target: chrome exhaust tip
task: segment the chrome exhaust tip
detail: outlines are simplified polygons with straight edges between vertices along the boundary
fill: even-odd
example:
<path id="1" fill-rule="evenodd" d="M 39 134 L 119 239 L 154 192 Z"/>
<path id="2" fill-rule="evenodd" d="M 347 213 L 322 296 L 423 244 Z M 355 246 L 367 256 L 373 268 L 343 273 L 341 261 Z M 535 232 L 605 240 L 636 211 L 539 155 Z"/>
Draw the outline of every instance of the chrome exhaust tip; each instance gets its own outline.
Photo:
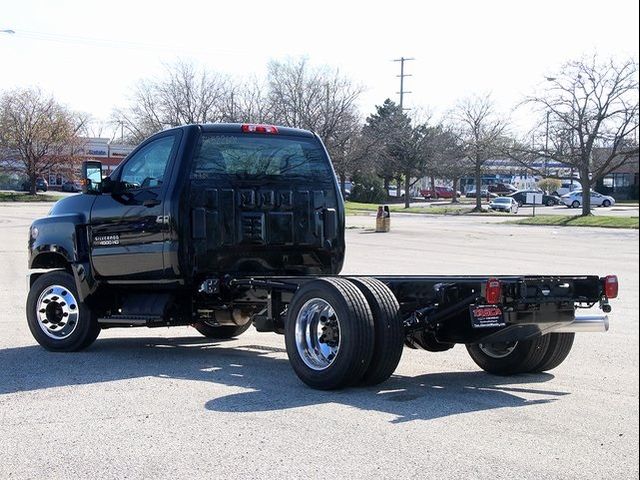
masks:
<path id="1" fill-rule="evenodd" d="M 607 332 L 609 329 L 609 320 L 607 315 L 585 315 L 583 316 L 577 316 L 573 322 L 553 329 L 553 333 L 573 333 L 596 332 Z"/>

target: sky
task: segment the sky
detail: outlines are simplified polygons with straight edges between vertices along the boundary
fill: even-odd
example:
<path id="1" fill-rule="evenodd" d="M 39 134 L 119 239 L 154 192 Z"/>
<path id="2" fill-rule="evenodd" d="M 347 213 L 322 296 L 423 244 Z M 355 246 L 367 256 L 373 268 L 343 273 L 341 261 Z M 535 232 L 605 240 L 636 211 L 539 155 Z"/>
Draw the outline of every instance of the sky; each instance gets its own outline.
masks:
<path id="1" fill-rule="evenodd" d="M 596 54 L 603 58 L 638 59 L 639 29 L 637 0 L 438 1 L 367 1 L 325 0 L 321 2 L 246 0 L 236 2 L 202 1 L 74 1 L 0 0 L 0 30 L 12 29 L 14 34 L 0 33 L 0 91 L 17 87 L 38 86 L 72 109 L 91 114 L 97 120 L 108 120 L 114 108 L 125 105 L 133 86 L 139 79 L 160 76 L 165 65 L 181 58 L 239 78 L 264 75 L 268 60 L 307 57 L 311 64 L 332 66 L 366 89 L 359 102 L 364 116 L 388 98 L 398 101 L 399 63 L 392 61 L 402 56 L 416 59 L 405 64 L 407 94 L 403 103 L 417 113 L 429 112 L 437 119 L 444 118 L 459 99 L 475 94 L 491 93 L 499 108 L 510 114 L 513 106 L 544 83 L 544 76 L 552 76 L 566 61 Z M 520 110 L 511 114 L 521 128 L 534 120 Z"/>

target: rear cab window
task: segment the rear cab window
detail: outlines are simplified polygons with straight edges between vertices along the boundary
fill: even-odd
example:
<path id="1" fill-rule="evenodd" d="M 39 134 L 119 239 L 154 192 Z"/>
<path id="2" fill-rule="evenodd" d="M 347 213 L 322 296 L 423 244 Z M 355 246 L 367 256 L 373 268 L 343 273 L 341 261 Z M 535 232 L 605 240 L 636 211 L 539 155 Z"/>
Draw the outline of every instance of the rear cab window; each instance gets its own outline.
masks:
<path id="1" fill-rule="evenodd" d="M 278 183 L 298 180 L 315 183 L 333 183 L 333 172 L 324 150 L 315 138 L 279 135 L 218 133 L 203 132 L 199 141 L 193 159 L 191 173 L 191 180 L 225 180 L 231 183 L 247 181 L 273 181 Z"/>

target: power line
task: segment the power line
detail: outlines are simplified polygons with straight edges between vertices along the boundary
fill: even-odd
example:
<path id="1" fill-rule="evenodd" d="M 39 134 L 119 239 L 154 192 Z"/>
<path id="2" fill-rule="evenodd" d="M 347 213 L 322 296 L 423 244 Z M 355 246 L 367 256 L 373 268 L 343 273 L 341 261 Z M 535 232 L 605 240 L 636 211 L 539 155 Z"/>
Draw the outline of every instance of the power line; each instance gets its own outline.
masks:
<path id="1" fill-rule="evenodd" d="M 407 110 L 411 110 L 407 108 L 403 108 L 403 104 L 404 94 L 408 94 L 413 92 L 404 90 L 404 77 L 413 76 L 410 74 L 404 74 L 404 62 L 409 61 L 415 60 L 415 58 L 409 58 L 401 57 L 398 59 L 394 59 L 393 62 L 400 62 L 400 75 L 395 75 L 400 78 L 400 91 L 395 93 L 397 93 L 400 95 L 400 99 L 399 106 L 402 111 Z"/>
<path id="2" fill-rule="evenodd" d="M 244 54 L 247 53 L 236 50 L 215 48 L 216 49 L 196 49 L 187 46 L 174 44 L 155 44 L 112 39 L 81 36 L 22 30 L 2 30 L 0 33 L 6 33 L 16 37 L 34 41 L 49 42 L 65 44 L 108 48 L 113 49 L 121 49 L 140 50 L 165 52 L 170 51 L 178 53 L 195 53 L 210 54 L 213 52 L 232 55 Z"/>

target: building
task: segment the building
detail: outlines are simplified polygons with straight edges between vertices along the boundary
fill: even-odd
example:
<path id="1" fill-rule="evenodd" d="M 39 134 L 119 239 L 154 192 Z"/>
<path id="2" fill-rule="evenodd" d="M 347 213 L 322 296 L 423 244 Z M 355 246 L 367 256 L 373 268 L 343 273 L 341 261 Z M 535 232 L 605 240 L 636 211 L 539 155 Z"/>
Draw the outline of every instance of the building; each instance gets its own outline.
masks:
<path id="1" fill-rule="evenodd" d="M 96 160 L 102 162 L 103 166 L 103 175 L 108 176 L 135 147 L 130 145 L 112 142 L 108 138 L 90 137 L 85 137 L 80 139 L 81 147 L 77 149 L 75 153 L 83 160 Z M 60 190 L 65 182 L 72 180 L 77 180 L 80 176 L 80 170 L 74 173 L 62 172 L 54 167 L 44 177 L 48 181 L 50 190 Z"/>
<path id="2" fill-rule="evenodd" d="M 613 196 L 617 200 L 639 200 L 639 166 L 638 155 L 630 162 L 607 175 L 597 184 L 596 189 L 600 193 Z"/>

